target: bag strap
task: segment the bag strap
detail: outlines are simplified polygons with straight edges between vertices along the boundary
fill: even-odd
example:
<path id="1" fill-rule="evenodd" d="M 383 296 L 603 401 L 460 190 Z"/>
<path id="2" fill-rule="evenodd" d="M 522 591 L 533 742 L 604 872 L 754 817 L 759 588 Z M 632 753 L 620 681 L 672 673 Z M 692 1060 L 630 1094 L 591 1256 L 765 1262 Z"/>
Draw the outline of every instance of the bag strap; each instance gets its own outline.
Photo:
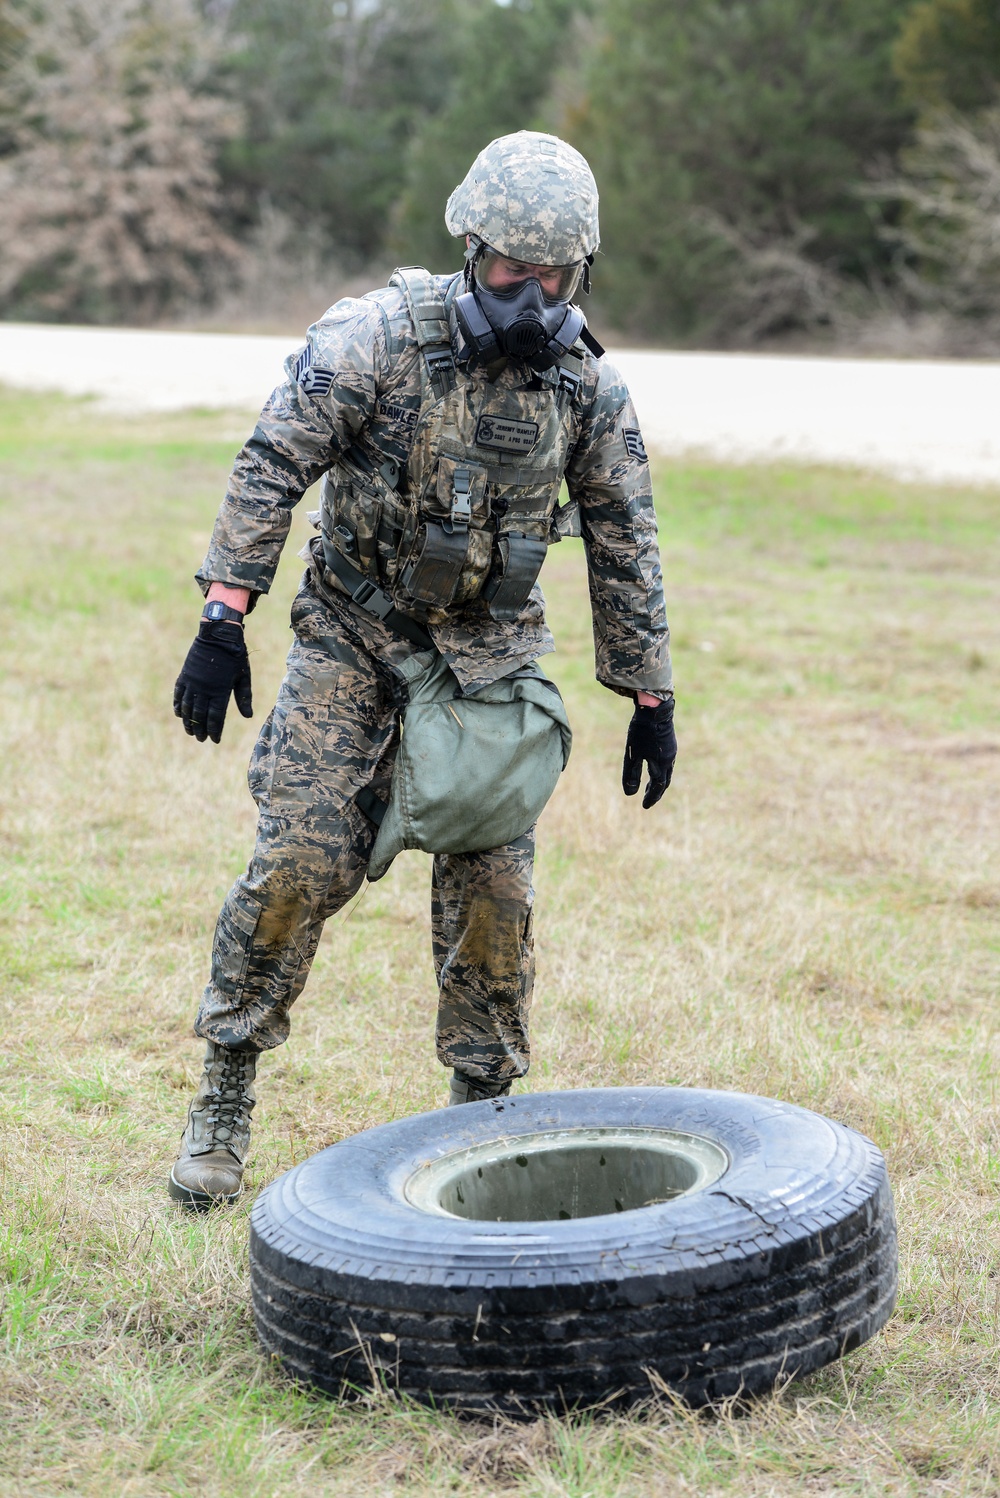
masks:
<path id="1" fill-rule="evenodd" d="M 355 802 L 364 815 L 374 824 L 376 828 L 380 827 L 388 808 L 386 803 L 382 802 L 369 785 L 363 788 L 355 797 Z"/>
<path id="2" fill-rule="evenodd" d="M 579 341 L 582 342 L 595 358 L 600 359 L 605 355 L 606 351 L 604 347 L 594 336 L 586 324 L 581 332 Z"/>
<path id="3" fill-rule="evenodd" d="M 456 387 L 456 368 L 447 307 L 437 288 L 434 278 L 423 267 L 400 267 L 394 271 L 389 284 L 403 291 L 412 320 L 417 345 L 423 357 L 426 376 L 436 398 L 442 398 Z"/>
<path id="4" fill-rule="evenodd" d="M 353 603 L 366 612 L 381 620 L 390 629 L 422 649 L 432 648 L 434 644 L 432 637 L 418 622 L 397 609 L 390 595 L 374 583 L 352 564 L 322 535 L 323 552 L 326 565 L 346 589 Z"/>

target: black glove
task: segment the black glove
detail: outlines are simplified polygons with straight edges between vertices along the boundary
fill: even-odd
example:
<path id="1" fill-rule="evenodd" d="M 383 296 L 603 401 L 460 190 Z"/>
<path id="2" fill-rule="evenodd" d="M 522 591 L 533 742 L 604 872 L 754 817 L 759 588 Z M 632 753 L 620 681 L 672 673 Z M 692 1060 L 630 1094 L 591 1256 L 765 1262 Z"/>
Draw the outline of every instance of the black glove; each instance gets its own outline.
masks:
<path id="1" fill-rule="evenodd" d="M 232 622 L 203 620 L 175 684 L 173 702 L 174 714 L 182 719 L 186 732 L 201 741 L 209 737 L 216 743 L 220 742 L 230 695 L 234 695 L 238 709 L 246 719 L 252 716 L 250 665 L 242 627 Z"/>
<path id="2" fill-rule="evenodd" d="M 677 741 L 673 726 L 674 702 L 672 698 L 653 706 L 636 706 L 628 730 L 622 777 L 623 790 L 628 797 L 634 795 L 639 791 L 643 762 L 648 763 L 649 777 L 642 804 L 644 810 L 657 803 L 670 783 L 677 752 Z"/>

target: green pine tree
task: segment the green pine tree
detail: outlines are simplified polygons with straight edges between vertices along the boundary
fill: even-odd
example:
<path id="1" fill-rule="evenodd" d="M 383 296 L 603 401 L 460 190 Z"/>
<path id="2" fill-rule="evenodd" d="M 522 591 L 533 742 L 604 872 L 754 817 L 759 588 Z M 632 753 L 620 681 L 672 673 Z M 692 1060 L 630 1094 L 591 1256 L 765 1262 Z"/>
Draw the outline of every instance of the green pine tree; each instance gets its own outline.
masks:
<path id="1" fill-rule="evenodd" d="M 970 113 L 1000 102 L 1000 4 L 995 0 L 921 0 L 907 16 L 893 53 L 895 71 L 909 97 L 925 111 L 948 107 L 960 113 Z"/>
<path id="2" fill-rule="evenodd" d="M 395 216 L 393 244 L 402 259 L 443 270 L 461 265 L 462 247 L 448 235 L 444 222 L 444 206 L 451 191 L 464 177 L 476 154 L 495 137 L 521 129 L 550 129 L 549 98 L 553 74 L 572 41 L 574 17 L 591 9 L 579 0 L 512 0 L 507 6 L 489 0 L 466 4 L 455 39 L 455 52 L 451 73 L 443 79 L 446 103 L 439 113 L 428 119 L 411 144 L 405 188 Z"/>
<path id="3" fill-rule="evenodd" d="M 863 277 L 883 254 L 869 208 L 855 190 L 870 162 L 895 155 L 912 121 L 891 71 L 891 50 L 907 0 L 606 0 L 601 40 L 590 56 L 579 106 L 567 113 L 567 132 L 592 159 L 601 192 L 606 260 L 599 261 L 594 286 L 620 325 L 689 340 L 735 341 L 808 318 L 811 302 L 821 301 L 820 276 Z"/>
<path id="4" fill-rule="evenodd" d="M 227 186 L 242 195 L 244 219 L 252 222 L 261 199 L 305 226 L 321 226 L 331 250 L 343 259 L 361 261 L 381 251 L 390 210 L 403 186 L 409 141 L 419 122 L 440 107 L 443 79 L 449 76 L 456 15 L 465 0 L 333 0 L 235 0 L 226 25 L 232 41 L 222 81 L 246 108 L 247 128 L 226 150 L 222 165 Z"/>

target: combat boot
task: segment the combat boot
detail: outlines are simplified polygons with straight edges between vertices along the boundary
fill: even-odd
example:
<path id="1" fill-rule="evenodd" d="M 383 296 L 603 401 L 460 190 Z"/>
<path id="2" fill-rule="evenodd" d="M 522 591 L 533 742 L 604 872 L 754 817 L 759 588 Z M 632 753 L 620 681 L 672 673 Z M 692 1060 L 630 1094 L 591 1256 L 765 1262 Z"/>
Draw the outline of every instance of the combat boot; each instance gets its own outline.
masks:
<path id="1" fill-rule="evenodd" d="M 241 1194 L 243 1172 L 250 1139 L 250 1115 L 256 1102 L 254 1087 L 256 1052 L 231 1050 L 208 1041 L 201 1084 L 190 1106 L 180 1155 L 171 1172 L 168 1189 L 172 1198 L 195 1210 L 206 1210 L 215 1204 L 233 1202 Z"/>
<path id="2" fill-rule="evenodd" d="M 492 1082 L 470 1076 L 455 1069 L 450 1082 L 450 1093 L 448 1106 L 460 1105 L 465 1103 L 485 1100 L 508 1095 L 512 1081 Z"/>

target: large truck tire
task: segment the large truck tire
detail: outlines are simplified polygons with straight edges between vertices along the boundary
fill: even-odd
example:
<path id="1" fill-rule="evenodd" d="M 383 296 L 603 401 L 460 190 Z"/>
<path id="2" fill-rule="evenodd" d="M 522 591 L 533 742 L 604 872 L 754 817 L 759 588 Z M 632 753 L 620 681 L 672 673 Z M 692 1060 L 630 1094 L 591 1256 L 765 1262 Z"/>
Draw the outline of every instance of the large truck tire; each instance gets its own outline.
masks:
<path id="1" fill-rule="evenodd" d="M 883 1326 L 893 1310 L 897 1281 L 897 1230 L 884 1159 L 873 1143 L 847 1127 L 790 1104 L 749 1095 L 678 1088 L 619 1088 L 540 1093 L 467 1104 L 377 1127 L 328 1148 L 279 1177 L 258 1199 L 252 1213 L 250 1256 L 254 1312 L 261 1342 L 292 1377 L 339 1397 L 379 1382 L 415 1399 L 467 1412 L 522 1413 L 634 1402 L 665 1386 L 693 1407 L 769 1391 L 780 1381 L 809 1373 L 858 1346 Z"/>

